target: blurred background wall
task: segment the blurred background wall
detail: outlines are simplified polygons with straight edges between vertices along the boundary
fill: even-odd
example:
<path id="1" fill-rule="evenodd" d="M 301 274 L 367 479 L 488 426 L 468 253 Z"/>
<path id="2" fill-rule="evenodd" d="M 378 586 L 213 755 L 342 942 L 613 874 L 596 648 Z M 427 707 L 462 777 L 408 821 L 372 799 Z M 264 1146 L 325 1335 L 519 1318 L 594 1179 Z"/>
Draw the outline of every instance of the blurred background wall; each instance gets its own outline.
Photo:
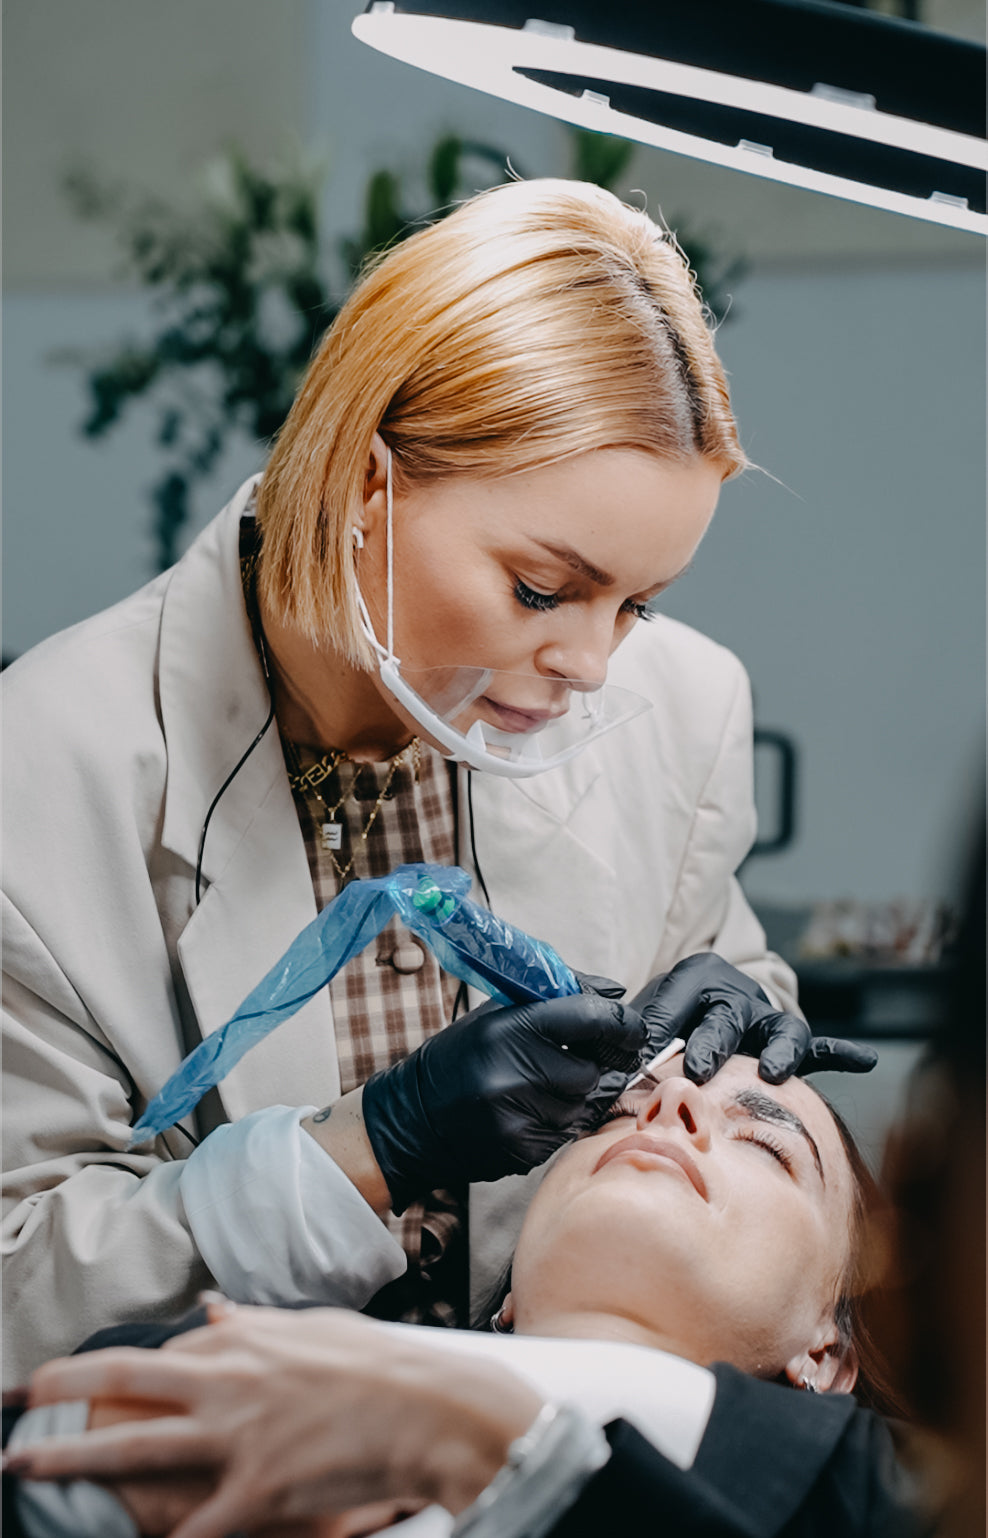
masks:
<path id="1" fill-rule="evenodd" d="M 763 470 L 730 487 L 693 571 L 664 601 L 668 611 L 733 647 L 751 670 L 759 723 L 788 732 L 799 746 L 802 776 L 797 837 L 786 853 L 749 860 L 745 885 L 765 910 L 827 898 L 933 897 L 948 889 L 956 860 L 951 834 L 972 776 L 984 725 L 985 414 L 983 241 L 639 147 L 619 191 L 642 190 L 649 208 L 708 236 L 722 253 L 748 262 L 720 337 L 748 452 Z M 565 174 L 569 140 L 563 125 L 424 75 L 363 49 L 348 32 L 358 0 L 62 0 L 4 0 L 4 652 L 10 656 L 122 596 L 154 573 L 146 492 L 157 466 L 148 413 L 138 410 L 99 444 L 79 436 L 85 405 L 81 371 L 53 360 L 65 348 L 112 344 L 149 326 L 149 302 L 123 272 L 109 231 L 76 218 L 61 186 L 66 173 L 81 166 L 181 205 L 192 205 L 204 164 L 233 143 L 261 161 L 293 156 L 300 146 L 326 157 L 326 262 L 342 288 L 335 241 L 360 225 L 367 176 L 386 165 L 420 186 L 427 150 L 449 129 L 501 145 L 528 174 Z M 240 440 L 197 493 L 194 524 L 203 524 L 263 459 L 263 446 Z M 983 41 L 984 13 L 978 0 L 926 0 L 923 20 Z"/>

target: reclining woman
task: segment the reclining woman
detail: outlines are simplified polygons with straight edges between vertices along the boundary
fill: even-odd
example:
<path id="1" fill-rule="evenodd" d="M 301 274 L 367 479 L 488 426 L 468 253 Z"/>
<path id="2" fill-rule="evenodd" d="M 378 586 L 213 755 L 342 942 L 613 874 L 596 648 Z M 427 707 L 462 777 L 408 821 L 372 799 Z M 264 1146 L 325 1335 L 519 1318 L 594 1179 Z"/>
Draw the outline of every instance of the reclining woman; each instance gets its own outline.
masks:
<path id="1" fill-rule="evenodd" d="M 431 1501 L 457 1514 L 463 1533 L 603 1533 L 619 1499 L 624 1523 L 653 1519 L 656 1501 L 676 1534 L 872 1533 L 909 1531 L 882 1422 L 847 1397 L 860 1373 L 866 1397 L 877 1403 L 881 1389 L 859 1321 L 866 1219 L 878 1195 L 847 1130 L 804 1080 L 765 1086 L 752 1059 L 737 1056 L 702 1087 L 683 1077 L 681 1056 L 623 1094 L 600 1129 L 567 1148 L 552 1164 L 530 1206 L 515 1253 L 512 1284 L 497 1321 L 515 1337 L 417 1330 L 323 1309 L 296 1313 L 212 1305 L 213 1324 L 170 1339 L 162 1353 L 116 1348 L 47 1365 L 32 1381 L 32 1404 L 92 1399 L 95 1432 L 26 1449 L 18 1468 L 35 1476 L 112 1478 L 148 1533 L 171 1531 L 183 1506 L 206 1500 L 175 1529 L 175 1538 L 218 1538 L 234 1529 L 325 1534 L 372 1531 L 383 1518 Z M 99 1400 L 167 1401 L 167 1418 L 134 1422 L 131 1410 Z M 195 1471 L 196 1483 L 131 1483 L 147 1472 Z M 374 1501 L 386 1504 L 333 1525 L 328 1514 Z M 534 1424 L 510 1475 L 497 1472 Z"/>

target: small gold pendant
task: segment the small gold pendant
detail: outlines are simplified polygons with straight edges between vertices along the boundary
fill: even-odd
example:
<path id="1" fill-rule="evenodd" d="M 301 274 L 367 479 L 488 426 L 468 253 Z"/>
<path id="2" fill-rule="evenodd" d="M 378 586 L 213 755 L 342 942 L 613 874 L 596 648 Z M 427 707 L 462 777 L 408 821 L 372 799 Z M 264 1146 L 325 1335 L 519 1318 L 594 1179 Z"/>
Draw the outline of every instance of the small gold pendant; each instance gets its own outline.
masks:
<path id="1" fill-rule="evenodd" d="M 343 824 L 331 821 L 323 824 L 321 829 L 323 848 L 330 851 L 335 851 L 340 849 L 342 845 Z"/>

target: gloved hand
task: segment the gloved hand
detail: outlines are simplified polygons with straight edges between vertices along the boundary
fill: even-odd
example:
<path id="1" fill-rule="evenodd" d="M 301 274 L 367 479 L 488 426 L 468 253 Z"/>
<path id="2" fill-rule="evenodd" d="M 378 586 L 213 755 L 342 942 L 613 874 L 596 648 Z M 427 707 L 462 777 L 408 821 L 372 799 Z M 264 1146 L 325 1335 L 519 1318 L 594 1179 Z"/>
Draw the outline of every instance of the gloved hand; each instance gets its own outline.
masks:
<path id="1" fill-rule="evenodd" d="M 371 1077 L 363 1088 L 362 1107 L 367 1133 L 398 1214 L 413 1200 L 437 1188 L 465 1181 L 491 1181 L 511 1173 L 524 1173 L 540 1164 L 580 1128 L 587 1096 L 597 1087 L 603 1066 L 634 1072 L 648 1035 L 637 1012 L 593 990 L 579 995 L 510 1007 L 485 1004 L 430 1038 L 405 1059 Z"/>
<path id="2" fill-rule="evenodd" d="M 795 1073 L 801 1075 L 822 1069 L 867 1073 L 877 1063 L 877 1054 L 872 1048 L 841 1039 L 813 1036 L 809 1025 L 797 1016 L 775 1009 L 759 985 L 714 953 L 700 953 L 681 960 L 671 971 L 652 980 L 631 1003 L 645 1020 L 651 1049 L 658 1053 L 675 1035 L 687 1039 L 684 1074 L 700 1085 L 708 1081 L 732 1054 L 759 1055 L 759 1076 L 768 1083 L 780 1084 Z"/>

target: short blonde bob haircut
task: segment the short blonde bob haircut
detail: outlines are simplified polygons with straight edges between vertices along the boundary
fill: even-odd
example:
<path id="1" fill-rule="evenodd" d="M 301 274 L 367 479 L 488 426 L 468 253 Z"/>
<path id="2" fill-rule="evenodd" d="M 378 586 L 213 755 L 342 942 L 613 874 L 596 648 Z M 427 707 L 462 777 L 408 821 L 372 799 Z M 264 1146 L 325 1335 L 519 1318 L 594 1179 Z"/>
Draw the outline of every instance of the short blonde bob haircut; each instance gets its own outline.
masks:
<path id="1" fill-rule="evenodd" d="M 503 477 L 604 448 L 638 449 L 679 464 L 698 458 L 718 463 L 725 478 L 745 467 L 725 378 L 688 265 L 673 239 L 648 217 L 592 184 L 546 179 L 510 183 L 480 194 L 392 249 L 369 268 L 331 326 L 310 366 L 264 473 L 256 511 L 263 538 L 259 577 L 261 599 L 274 617 L 363 667 L 373 660 L 358 621 L 352 526 L 361 513 L 371 437 L 378 430 L 392 453 L 397 490 L 456 475 Z"/>

